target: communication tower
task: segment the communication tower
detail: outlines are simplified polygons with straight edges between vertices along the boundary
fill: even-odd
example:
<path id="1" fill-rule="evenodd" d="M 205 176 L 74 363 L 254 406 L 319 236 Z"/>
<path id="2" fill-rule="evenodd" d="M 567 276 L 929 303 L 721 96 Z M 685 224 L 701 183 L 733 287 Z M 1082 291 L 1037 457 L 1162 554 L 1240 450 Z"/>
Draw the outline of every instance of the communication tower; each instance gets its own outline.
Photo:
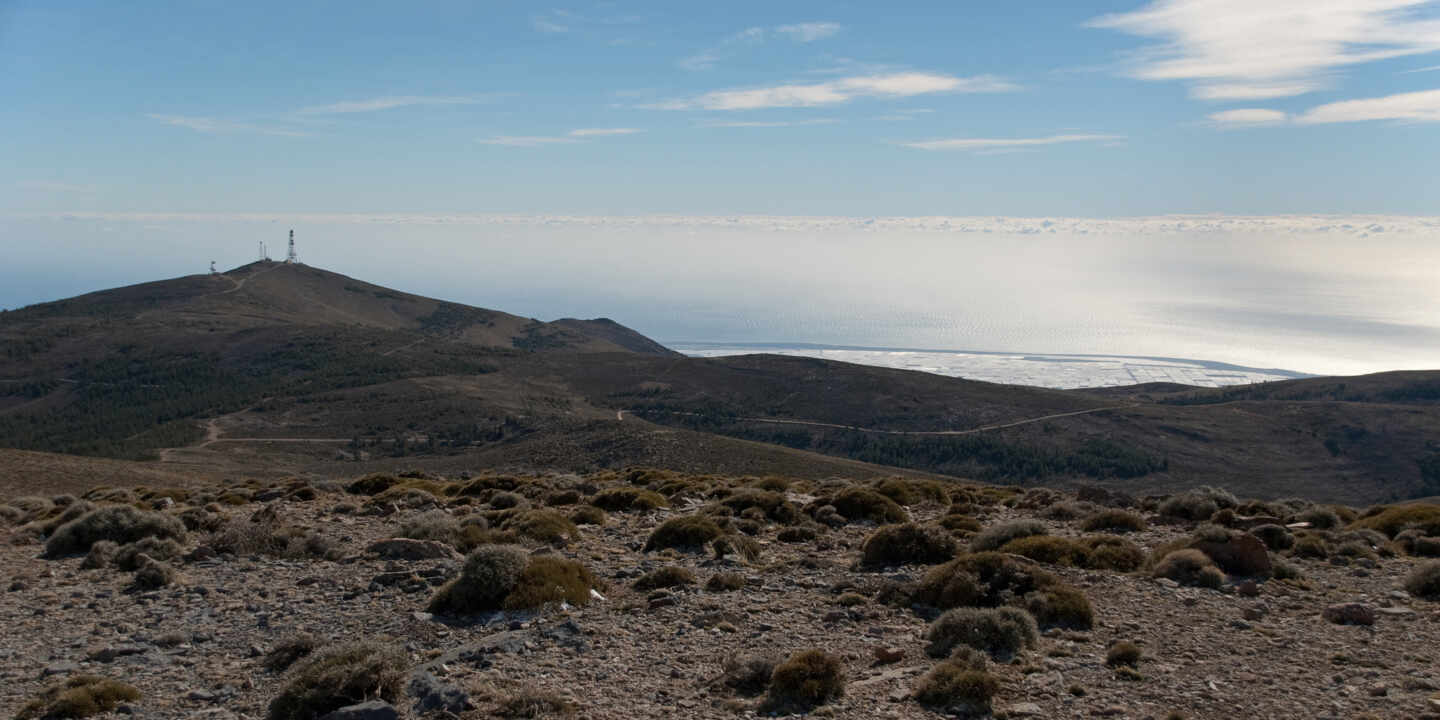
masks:
<path id="1" fill-rule="evenodd" d="M 219 274 L 216 268 L 216 261 L 211 260 L 210 263 L 210 274 L 215 275 Z"/>
<path id="2" fill-rule="evenodd" d="M 298 259 L 295 248 L 294 232 L 292 228 L 289 232 L 289 241 L 288 252 L 286 260 L 286 264 L 294 264 L 298 263 Z"/>

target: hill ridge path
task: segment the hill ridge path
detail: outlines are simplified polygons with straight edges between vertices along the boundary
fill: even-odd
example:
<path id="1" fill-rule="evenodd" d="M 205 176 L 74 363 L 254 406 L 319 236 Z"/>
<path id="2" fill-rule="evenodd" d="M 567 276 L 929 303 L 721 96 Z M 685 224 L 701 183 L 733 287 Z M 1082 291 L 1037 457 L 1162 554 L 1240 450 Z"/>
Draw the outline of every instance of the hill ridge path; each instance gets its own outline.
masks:
<path id="1" fill-rule="evenodd" d="M 873 428 L 816 421 L 776 418 L 742 417 L 732 418 L 737 421 L 824 427 L 879 434 L 898 435 L 943 436 L 960 436 L 1013 427 L 1054 419 L 1095 413 L 1113 410 L 1128 409 L 1139 407 L 1139 402 L 1130 404 L 1118 405 L 1052 414 L 1005 423 L 981 426 L 962 430 L 904 431 Z M 677 415 L 698 416 L 698 413 L 671 411 L 648 411 Z M 623 420 L 623 415 L 627 410 L 617 411 L 617 420 Z"/>

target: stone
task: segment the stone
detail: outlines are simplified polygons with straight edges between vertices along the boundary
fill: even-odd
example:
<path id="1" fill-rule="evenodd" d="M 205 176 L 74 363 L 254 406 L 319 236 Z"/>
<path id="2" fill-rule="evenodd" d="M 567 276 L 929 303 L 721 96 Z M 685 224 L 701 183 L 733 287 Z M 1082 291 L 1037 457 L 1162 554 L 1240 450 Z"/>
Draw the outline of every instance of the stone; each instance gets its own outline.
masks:
<path id="1" fill-rule="evenodd" d="M 1007 709 L 1007 715 L 1011 717 L 1041 716 L 1044 712 L 1038 704 L 1029 702 L 1011 704 Z"/>
<path id="2" fill-rule="evenodd" d="M 419 540 L 407 538 L 391 538 L 371 543 L 366 549 L 367 553 L 377 555 L 382 559 L 412 561 L 418 560 L 445 559 L 458 560 L 463 556 L 450 545 L 442 542 L 429 540 Z"/>
<path id="3" fill-rule="evenodd" d="M 1243 597 L 1257 597 L 1260 593 L 1260 586 L 1253 580 L 1246 580 L 1236 585 L 1235 590 L 1237 594 Z"/>
<path id="4" fill-rule="evenodd" d="M 1219 542 L 1198 540 L 1191 545 L 1208 556 L 1225 572 L 1232 575 L 1251 577 L 1269 577 L 1272 573 L 1272 566 L 1268 549 L 1260 539 L 1248 533 L 1232 533 L 1227 541 Z"/>
<path id="5" fill-rule="evenodd" d="M 42 679 L 55 675 L 69 675 L 77 673 L 81 667 L 75 662 L 62 661 L 48 665 L 42 670 L 41 675 Z"/>
<path id="6" fill-rule="evenodd" d="M 410 696 L 415 699 L 413 711 L 417 714 L 424 714 L 439 710 L 457 713 L 464 712 L 475 708 L 468 694 L 458 686 L 441 680 L 426 670 L 420 670 L 412 674 L 407 690 Z"/>
<path id="7" fill-rule="evenodd" d="M 147 651 L 145 647 L 137 645 L 122 645 L 120 646 L 109 646 L 93 652 L 89 654 L 88 659 L 98 662 L 105 663 L 109 663 L 121 657 L 142 654 Z"/>
<path id="8" fill-rule="evenodd" d="M 1373 625 L 1376 620 L 1376 611 L 1374 607 L 1363 603 L 1353 602 L 1349 603 L 1341 603 L 1328 606 L 1322 612 L 1322 617 L 1332 623 L 1350 625 Z"/>
<path id="9" fill-rule="evenodd" d="M 375 700 L 345 707 L 322 716 L 319 720 L 399 720 L 399 713 L 394 707 L 383 701 Z"/>
<path id="10" fill-rule="evenodd" d="M 903 649 L 892 647 L 877 647 L 874 651 L 874 655 L 875 659 L 878 664 L 891 664 L 898 662 L 904 658 L 905 654 Z"/>

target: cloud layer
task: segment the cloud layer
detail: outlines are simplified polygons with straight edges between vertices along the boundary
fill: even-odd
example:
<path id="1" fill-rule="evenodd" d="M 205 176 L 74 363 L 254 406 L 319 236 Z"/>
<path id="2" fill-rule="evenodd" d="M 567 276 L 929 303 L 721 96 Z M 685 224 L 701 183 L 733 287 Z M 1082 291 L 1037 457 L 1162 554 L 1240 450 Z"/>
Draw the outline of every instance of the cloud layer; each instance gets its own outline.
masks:
<path id="1" fill-rule="evenodd" d="M 993 151 L 1000 150 L 1015 150 L 1033 147 L 1076 142 L 1105 142 L 1122 140 L 1125 136 L 1105 134 L 1062 134 L 1042 137 L 1024 138 L 957 138 L 901 143 L 905 147 L 926 150 Z"/>
<path id="2" fill-rule="evenodd" d="M 712 91 L 692 98 L 671 100 L 647 106 L 652 109 L 671 110 L 708 110 L 729 111 L 792 107 L 815 107 L 841 104 L 865 97 L 899 98 L 938 93 L 991 93 L 1013 91 L 1018 87 L 997 77 L 986 75 L 966 77 L 924 72 L 903 72 L 849 77 L 821 83 L 780 85 L 764 87 Z"/>

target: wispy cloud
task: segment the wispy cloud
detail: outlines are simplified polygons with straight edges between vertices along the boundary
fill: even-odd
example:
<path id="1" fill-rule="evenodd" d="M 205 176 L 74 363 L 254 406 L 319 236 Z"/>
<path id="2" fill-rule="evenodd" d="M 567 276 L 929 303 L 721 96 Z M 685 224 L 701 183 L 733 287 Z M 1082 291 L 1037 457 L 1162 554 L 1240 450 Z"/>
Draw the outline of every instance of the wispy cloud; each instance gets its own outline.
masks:
<path id="1" fill-rule="evenodd" d="M 1244 108 L 1212 113 L 1207 116 L 1210 123 L 1218 127 L 1231 128 L 1269 126 L 1282 124 L 1288 121 L 1289 117 L 1285 112 L 1270 109 L 1252 108 Z"/>
<path id="2" fill-rule="evenodd" d="M 758 45 L 772 38 L 783 38 L 800 43 L 810 43 L 835 35 L 844 28 L 839 24 L 832 22 L 806 22 L 772 27 L 750 27 L 727 36 L 714 45 L 679 60 L 677 64 L 683 69 L 695 71 L 712 69 L 722 60 L 734 54 L 741 48 Z"/>
<path id="3" fill-rule="evenodd" d="M 1343 67 L 1440 50 L 1440 19 L 1421 11 L 1434 0 L 1155 0 L 1138 11 L 1101 16 L 1087 23 L 1091 27 L 1108 28 L 1159 41 L 1136 52 L 1129 74 L 1151 81 L 1184 81 L 1190 83 L 1192 96 L 1203 100 L 1251 100 L 1295 96 L 1329 86 L 1332 73 Z"/>
<path id="4" fill-rule="evenodd" d="M 767 128 L 823 125 L 837 123 L 838 120 L 831 118 L 816 118 L 803 120 L 781 121 L 745 121 L 713 122 L 701 123 L 698 127 L 715 128 Z"/>
<path id="5" fill-rule="evenodd" d="M 1320 105 L 1297 116 L 1294 121 L 1299 124 L 1321 124 L 1387 120 L 1418 122 L 1440 122 L 1440 90 L 1428 90 L 1373 98 L 1349 100 Z"/>
<path id="6" fill-rule="evenodd" d="M 726 111 L 789 107 L 811 107 L 841 104 L 861 97 L 880 97 L 897 98 L 939 93 L 991 93 L 1017 90 L 1018 86 L 989 75 L 966 77 L 920 72 L 905 72 L 882 75 L 855 76 L 822 83 L 781 85 L 777 86 L 714 91 L 692 98 L 678 99 L 642 106 L 649 109 L 672 110 L 719 110 Z"/>
<path id="7" fill-rule="evenodd" d="M 85 185 L 45 180 L 24 180 L 15 182 L 15 186 L 23 190 L 59 193 L 85 193 L 94 192 L 97 188 L 92 185 Z"/>
<path id="8" fill-rule="evenodd" d="M 1065 143 L 1086 142 L 1112 142 L 1123 140 L 1125 136 L 1106 134 L 1063 134 L 1043 137 L 1025 138 L 956 138 L 900 143 L 904 147 L 926 150 L 961 151 L 977 152 L 1014 150 Z"/>
<path id="9" fill-rule="evenodd" d="M 199 132 L 210 134 L 253 133 L 278 136 L 299 137 L 309 135 L 304 132 L 287 128 L 254 124 L 217 118 L 160 114 L 146 114 L 151 119 L 169 125 L 187 128 Z"/>
<path id="10" fill-rule="evenodd" d="M 328 104 L 303 107 L 295 112 L 300 115 L 316 115 L 373 112 L 413 106 L 473 105 L 491 101 L 494 96 L 383 96 L 363 100 L 345 101 Z"/>
<path id="11" fill-rule="evenodd" d="M 1433 72 L 1440 71 L 1440 65 L 1436 65 L 1434 66 L 1429 66 L 1402 71 L 1402 74 L 1406 74 L 1428 72 Z"/>
<path id="12" fill-rule="evenodd" d="M 482 139 L 477 142 L 484 144 L 517 147 L 537 147 L 550 145 L 569 144 L 577 143 L 587 138 L 630 135 L 645 132 L 641 128 L 581 128 L 572 130 L 563 135 L 557 136 L 520 136 L 500 135 Z"/>
<path id="13" fill-rule="evenodd" d="M 773 30 L 777 33 L 788 36 L 801 43 L 807 43 L 835 35 L 842 30 L 842 25 L 832 22 L 807 22 L 796 24 L 778 26 Z"/>
<path id="14" fill-rule="evenodd" d="M 570 32 L 577 16 L 567 10 L 555 9 L 547 12 L 531 16 L 531 24 L 534 29 L 540 32 L 554 34 Z"/>

